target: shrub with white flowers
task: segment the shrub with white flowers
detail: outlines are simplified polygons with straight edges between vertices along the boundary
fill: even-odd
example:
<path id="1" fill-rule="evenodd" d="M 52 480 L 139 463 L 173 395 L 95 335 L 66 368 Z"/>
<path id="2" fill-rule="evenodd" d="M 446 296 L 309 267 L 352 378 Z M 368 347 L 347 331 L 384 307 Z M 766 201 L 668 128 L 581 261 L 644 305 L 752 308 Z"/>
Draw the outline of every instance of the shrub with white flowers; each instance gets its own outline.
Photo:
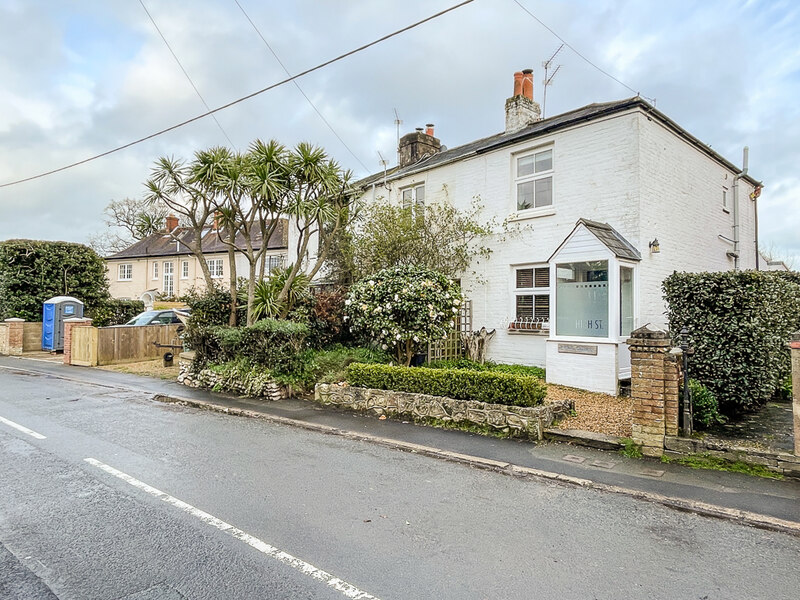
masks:
<path id="1" fill-rule="evenodd" d="M 399 364 L 409 365 L 413 354 L 431 341 L 443 339 L 453 330 L 462 302 L 461 289 L 441 273 L 423 267 L 403 266 L 383 270 L 372 276 L 361 280 L 352 286 L 345 304 L 345 318 L 353 332 L 368 336 L 380 344 L 383 349 L 393 352 Z"/>

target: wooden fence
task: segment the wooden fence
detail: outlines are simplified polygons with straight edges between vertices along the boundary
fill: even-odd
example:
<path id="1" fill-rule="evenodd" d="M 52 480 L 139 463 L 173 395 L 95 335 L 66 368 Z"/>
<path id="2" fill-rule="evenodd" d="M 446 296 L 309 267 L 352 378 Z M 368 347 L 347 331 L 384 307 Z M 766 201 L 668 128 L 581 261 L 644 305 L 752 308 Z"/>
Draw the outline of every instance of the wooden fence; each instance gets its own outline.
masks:
<path id="1" fill-rule="evenodd" d="M 456 328 L 450 333 L 446 339 L 430 343 L 428 347 L 427 361 L 444 360 L 450 360 L 460 358 L 465 355 L 464 346 L 462 339 L 462 335 L 472 333 L 472 300 L 465 300 L 461 308 Z"/>
<path id="2" fill-rule="evenodd" d="M 177 336 L 178 325 L 149 325 L 147 326 L 122 326 L 101 328 L 89 327 L 76 327 L 72 328 L 71 353 L 71 364 L 82 366 L 94 366 L 144 361 L 160 358 L 166 351 L 175 351 L 168 348 L 158 348 L 153 342 L 166 345 L 179 343 Z"/>

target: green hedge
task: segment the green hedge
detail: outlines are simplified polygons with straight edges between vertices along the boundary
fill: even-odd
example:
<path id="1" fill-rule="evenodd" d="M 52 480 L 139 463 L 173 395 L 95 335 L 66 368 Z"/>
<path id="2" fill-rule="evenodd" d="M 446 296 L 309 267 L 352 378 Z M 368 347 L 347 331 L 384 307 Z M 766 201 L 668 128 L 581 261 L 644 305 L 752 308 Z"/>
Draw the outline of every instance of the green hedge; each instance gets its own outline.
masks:
<path id="1" fill-rule="evenodd" d="M 352 386 L 444 396 L 456 399 L 481 401 L 485 402 L 519 406 L 535 406 L 542 403 L 546 395 L 546 386 L 536 377 L 486 371 L 476 371 L 464 369 L 433 369 L 421 367 L 409 367 L 374 364 L 361 364 L 355 363 L 348 366 L 347 373 L 347 382 Z"/>
<path id="2" fill-rule="evenodd" d="M 124 324 L 145 310 L 144 302 L 136 300 L 107 299 L 102 301 L 96 306 L 85 311 L 85 315 L 93 319 L 92 325 L 99 327 Z"/>
<path id="3" fill-rule="evenodd" d="M 12 317 L 22 318 L 28 321 L 41 321 L 44 302 L 50 298 L 63 295 L 72 296 L 83 301 L 87 312 L 96 308 L 109 299 L 105 262 L 92 249 L 84 245 L 66 242 L 23 240 L 0 241 L 0 320 Z"/>
<path id="4" fill-rule="evenodd" d="M 800 329 L 800 286 L 776 272 L 734 271 L 717 273 L 673 273 L 662 285 L 668 308 L 669 325 L 674 337 L 684 327 L 688 327 L 695 352 L 690 358 L 690 376 L 706 386 L 719 403 L 720 410 L 727 415 L 734 415 L 756 408 L 769 400 L 779 388 L 790 368 L 788 344 L 789 333 Z"/>
<path id="5" fill-rule="evenodd" d="M 425 366 L 428 368 L 441 369 L 465 369 L 479 371 L 492 371 L 494 372 L 533 376 L 538 378 L 544 380 L 547 372 L 541 367 L 513 364 L 495 363 L 491 361 L 487 361 L 483 363 L 476 362 L 465 358 L 458 359 L 445 359 L 428 362 Z"/>
<path id="6" fill-rule="evenodd" d="M 295 373 L 303 369 L 301 353 L 304 347 L 308 329 L 305 324 L 273 319 L 264 319 L 249 327 L 203 326 L 190 324 L 184 335 L 184 341 L 189 348 L 195 351 L 195 368 L 203 368 L 210 364 L 221 364 L 245 358 L 253 364 L 267 368 L 277 375 Z"/>

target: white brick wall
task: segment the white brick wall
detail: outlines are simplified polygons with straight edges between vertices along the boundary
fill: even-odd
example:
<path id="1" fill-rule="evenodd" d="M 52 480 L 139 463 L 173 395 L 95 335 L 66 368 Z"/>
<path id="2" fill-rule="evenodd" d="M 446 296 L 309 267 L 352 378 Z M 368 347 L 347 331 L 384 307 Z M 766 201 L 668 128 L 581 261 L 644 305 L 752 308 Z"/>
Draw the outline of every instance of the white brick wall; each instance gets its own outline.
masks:
<path id="1" fill-rule="evenodd" d="M 382 197 L 399 204 L 402 188 L 425 182 L 427 203 L 448 202 L 465 211 L 477 196 L 485 208 L 481 218 L 501 223 L 511 218 L 510 228 L 521 228 L 515 236 L 498 229 L 491 245 L 495 248 L 491 258 L 473 266 L 479 278 L 466 273 L 462 279 L 467 295 L 473 299 L 474 328 L 498 329 L 487 353 L 494 360 L 547 366 L 547 370 L 573 372 L 577 367 L 603 363 L 603 370 L 616 371 L 617 355 L 606 348 L 594 359 L 554 353 L 543 335 L 509 334 L 506 329 L 515 312 L 513 265 L 545 263 L 581 217 L 610 224 L 643 254 L 637 270 L 638 326 L 648 322 L 664 325 L 664 308 L 660 289 L 661 281 L 674 270 L 726 270 L 734 266 L 724 253 L 732 248 L 717 237 L 721 234 L 731 238 L 732 213 L 722 212 L 722 186 L 727 182 L 732 203 L 734 174 L 643 113 L 639 108 L 490 152 L 476 155 L 389 183 L 389 191 L 381 185 L 367 192 L 366 199 Z M 553 147 L 553 207 L 538 217 L 517 220 L 513 166 L 514 155 L 541 147 Z M 753 188 L 741 181 L 741 268 L 753 268 L 753 204 L 747 197 Z M 596 373 L 574 378 L 589 388 L 615 393 L 617 377 L 611 387 L 605 375 Z M 661 245 L 661 254 L 650 255 L 647 242 L 657 237 Z M 551 319 L 554 314 L 554 299 L 551 295 Z"/>

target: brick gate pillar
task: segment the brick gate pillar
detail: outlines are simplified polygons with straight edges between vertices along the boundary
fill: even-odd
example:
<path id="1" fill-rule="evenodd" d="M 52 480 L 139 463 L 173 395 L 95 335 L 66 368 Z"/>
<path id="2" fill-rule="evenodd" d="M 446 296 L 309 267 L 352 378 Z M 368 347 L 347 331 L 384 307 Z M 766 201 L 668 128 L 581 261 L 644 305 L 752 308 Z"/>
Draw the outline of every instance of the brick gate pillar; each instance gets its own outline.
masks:
<path id="1" fill-rule="evenodd" d="M 7 349 L 8 355 L 17 356 L 23 354 L 24 319 L 16 318 L 9 318 L 4 321 L 7 325 Z"/>
<path id="2" fill-rule="evenodd" d="M 793 412 L 794 454 L 800 457 L 800 331 L 791 334 L 790 345 L 792 372 Z"/>
<path id="3" fill-rule="evenodd" d="M 680 374 L 677 356 L 670 353 L 672 345 L 669 334 L 648 324 L 632 332 L 627 342 L 630 348 L 631 360 L 631 392 L 633 408 L 632 439 L 642 447 L 643 454 L 650 456 L 662 456 L 664 449 L 665 436 L 676 436 L 678 432 L 678 407 Z"/>

